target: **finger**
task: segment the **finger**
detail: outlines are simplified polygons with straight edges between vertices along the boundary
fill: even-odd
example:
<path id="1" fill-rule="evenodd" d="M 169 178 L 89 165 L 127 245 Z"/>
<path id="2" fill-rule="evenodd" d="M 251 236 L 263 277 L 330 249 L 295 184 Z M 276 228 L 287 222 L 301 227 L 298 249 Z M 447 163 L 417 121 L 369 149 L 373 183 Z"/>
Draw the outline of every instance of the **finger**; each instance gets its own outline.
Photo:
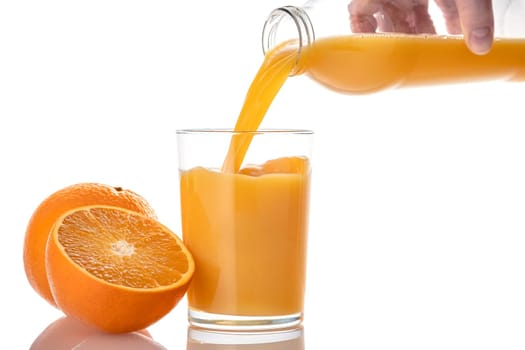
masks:
<path id="1" fill-rule="evenodd" d="M 384 22 L 378 21 L 378 26 L 386 31 L 390 31 L 402 33 L 417 34 L 426 33 L 431 34 L 435 34 L 435 28 L 428 10 L 428 3 L 425 1 L 411 4 L 411 7 L 402 7 L 388 3 L 383 7 L 384 15 Z"/>
<path id="2" fill-rule="evenodd" d="M 414 26 L 416 33 L 427 33 L 432 34 L 436 33 L 434 25 L 430 15 L 428 11 L 428 2 L 423 4 L 418 4 L 414 5 L 414 9 L 413 9 L 415 20 Z"/>
<path id="3" fill-rule="evenodd" d="M 368 33 L 375 32 L 377 28 L 377 22 L 374 16 L 375 12 L 379 9 L 375 2 L 366 0 L 352 0 L 348 6 L 348 8 L 350 19 L 350 23 L 352 32 L 359 33 Z"/>
<path id="4" fill-rule="evenodd" d="M 467 45 L 471 51 L 477 54 L 484 54 L 489 51 L 493 43 L 494 27 L 494 18 L 491 0 L 457 0 L 456 4 L 462 29 Z"/>
<path id="5" fill-rule="evenodd" d="M 366 15 L 357 15 L 353 16 L 350 16 L 351 31 L 355 33 L 372 33 L 376 31 L 377 27 L 377 22 L 374 16 Z"/>
<path id="6" fill-rule="evenodd" d="M 451 34 L 460 34 L 462 33 L 458 10 L 457 9 L 455 0 L 436 0 L 435 2 L 440 9 L 443 15 L 448 33 Z"/>
<path id="7" fill-rule="evenodd" d="M 408 33 L 412 34 L 416 33 L 414 25 L 414 20 L 412 10 L 403 8 L 391 2 L 388 2 L 383 5 L 382 11 L 383 15 L 380 22 L 378 20 L 378 25 L 381 30 L 385 32 Z"/>
<path id="8" fill-rule="evenodd" d="M 409 34 L 422 33 L 435 33 L 435 29 L 431 18 L 428 12 L 428 4 L 427 0 L 419 0 L 411 1 L 399 0 L 394 1 L 386 0 L 353 0 L 348 7 L 350 15 L 351 28 L 353 32 L 373 32 L 377 31 L 384 32 L 411 33 Z"/>
<path id="9" fill-rule="evenodd" d="M 408 14 L 412 9 L 406 5 L 407 1 L 399 0 L 394 1 L 386 0 L 353 0 L 348 7 L 353 25 L 353 30 L 364 32 L 373 32 L 377 31 L 384 32 L 399 32 L 408 33 L 413 32 L 407 20 Z"/>

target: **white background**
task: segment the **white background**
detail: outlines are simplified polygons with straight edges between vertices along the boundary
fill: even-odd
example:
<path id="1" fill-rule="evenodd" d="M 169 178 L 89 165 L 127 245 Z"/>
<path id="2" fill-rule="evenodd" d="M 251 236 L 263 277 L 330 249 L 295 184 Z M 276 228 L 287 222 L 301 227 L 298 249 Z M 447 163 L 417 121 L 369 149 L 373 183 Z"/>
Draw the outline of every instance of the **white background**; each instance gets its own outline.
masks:
<path id="1" fill-rule="evenodd" d="M 305 333 L 306 348 L 369 349 L 519 349 L 525 348 L 525 118 L 523 85 L 500 82 L 390 91 L 366 96 L 344 96 L 330 92 L 305 77 L 290 77 L 273 104 L 262 126 L 309 128 L 315 130 L 314 160 Z M 32 211 L 48 194 L 75 182 L 96 181 L 129 188 L 145 196 L 155 208 L 162 222 L 178 233 L 180 229 L 175 129 L 190 127 L 232 127 L 250 82 L 263 59 L 260 44 L 261 27 L 268 12 L 283 3 L 277 0 L 229 1 L 148 1 L 126 0 L 57 1 L 0 1 L 0 141 L 1 295 L 0 302 L 2 341 L 13 349 L 26 349 L 60 313 L 39 298 L 26 281 L 22 260 L 23 235 Z M 168 349 L 186 349 L 185 300 L 171 314 L 150 329 L 154 338 Z"/>

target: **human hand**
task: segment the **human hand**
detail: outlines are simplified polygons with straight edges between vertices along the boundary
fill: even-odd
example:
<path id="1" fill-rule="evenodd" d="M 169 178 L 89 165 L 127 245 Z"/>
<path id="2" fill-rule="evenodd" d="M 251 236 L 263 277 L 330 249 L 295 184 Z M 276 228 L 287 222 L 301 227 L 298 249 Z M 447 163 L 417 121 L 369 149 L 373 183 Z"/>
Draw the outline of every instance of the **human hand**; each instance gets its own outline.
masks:
<path id="1" fill-rule="evenodd" d="M 348 8 L 350 15 L 351 28 L 353 32 L 358 33 L 377 32 L 395 32 L 416 34 L 425 33 L 436 33 L 435 28 L 428 10 L 428 0 L 351 0 Z M 492 46 L 494 34 L 494 16 L 491 0 L 434 0 L 443 14 L 447 29 L 449 34 L 463 34 L 468 47 L 474 54 L 486 54 Z"/>

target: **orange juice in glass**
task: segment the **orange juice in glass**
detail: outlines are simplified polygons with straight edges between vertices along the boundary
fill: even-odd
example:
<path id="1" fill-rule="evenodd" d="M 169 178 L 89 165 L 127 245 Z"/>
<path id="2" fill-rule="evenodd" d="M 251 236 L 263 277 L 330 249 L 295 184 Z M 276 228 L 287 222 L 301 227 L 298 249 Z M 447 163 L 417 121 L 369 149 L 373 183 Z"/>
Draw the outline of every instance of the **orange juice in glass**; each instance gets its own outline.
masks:
<path id="1" fill-rule="evenodd" d="M 303 130 L 261 130 L 250 132 L 240 132 L 229 130 L 179 130 L 177 134 L 179 155 L 181 212 L 183 240 L 195 259 L 196 267 L 193 279 L 187 294 L 188 299 L 190 324 L 211 329 L 254 330 L 281 329 L 300 324 L 302 320 L 305 288 L 309 197 L 311 170 L 311 152 L 312 132 Z M 226 158 L 235 156 L 236 152 L 227 152 L 235 144 L 244 144 L 247 151 L 242 157 L 238 167 L 231 168 L 224 165 L 232 163 Z"/>

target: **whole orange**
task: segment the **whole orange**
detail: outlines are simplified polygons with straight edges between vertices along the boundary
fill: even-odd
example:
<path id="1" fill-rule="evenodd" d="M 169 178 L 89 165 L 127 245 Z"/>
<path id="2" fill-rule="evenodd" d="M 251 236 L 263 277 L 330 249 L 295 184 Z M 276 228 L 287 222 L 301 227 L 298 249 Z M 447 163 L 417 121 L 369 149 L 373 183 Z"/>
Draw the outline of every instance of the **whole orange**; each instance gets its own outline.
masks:
<path id="1" fill-rule="evenodd" d="M 99 183 L 86 182 L 71 185 L 58 190 L 43 200 L 33 213 L 26 229 L 23 252 L 23 257 L 25 272 L 28 280 L 35 291 L 52 305 L 56 307 L 56 304 L 51 293 L 46 271 L 45 256 L 46 244 L 52 227 L 56 220 L 67 211 L 86 205 L 111 205 L 128 209 L 152 218 L 156 218 L 156 214 L 148 202 L 140 195 L 130 190 Z"/>

